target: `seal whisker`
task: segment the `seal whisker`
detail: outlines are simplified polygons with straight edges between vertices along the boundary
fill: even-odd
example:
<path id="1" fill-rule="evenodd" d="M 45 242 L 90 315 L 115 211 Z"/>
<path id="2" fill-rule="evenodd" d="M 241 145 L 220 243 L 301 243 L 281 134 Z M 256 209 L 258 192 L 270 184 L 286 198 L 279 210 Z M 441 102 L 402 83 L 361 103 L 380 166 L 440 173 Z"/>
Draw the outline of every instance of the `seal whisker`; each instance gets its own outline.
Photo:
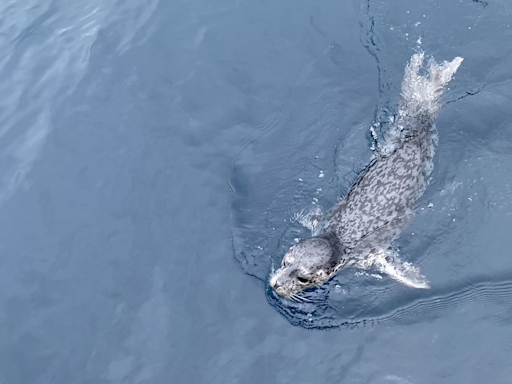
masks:
<path id="1" fill-rule="evenodd" d="M 309 299 L 299 295 L 300 294 L 295 294 L 296 297 L 300 298 L 303 302 L 312 303 L 313 301 Z"/>
<path id="2" fill-rule="evenodd" d="M 303 302 L 303 298 L 300 296 L 296 294 L 293 294 L 293 296 L 297 301 L 298 302 Z"/>
<path id="3" fill-rule="evenodd" d="M 302 303 L 306 301 L 307 300 L 303 297 L 297 294 L 293 294 L 293 295 L 297 302 Z"/>

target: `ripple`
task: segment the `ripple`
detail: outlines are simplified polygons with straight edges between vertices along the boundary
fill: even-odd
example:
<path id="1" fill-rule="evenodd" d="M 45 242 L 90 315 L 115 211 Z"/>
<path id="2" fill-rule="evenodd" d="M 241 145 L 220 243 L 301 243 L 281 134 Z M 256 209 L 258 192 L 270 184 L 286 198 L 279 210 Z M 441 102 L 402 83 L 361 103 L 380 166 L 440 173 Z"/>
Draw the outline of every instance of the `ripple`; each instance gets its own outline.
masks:
<path id="1" fill-rule="evenodd" d="M 416 290 L 402 293 L 398 296 L 389 294 L 393 289 L 387 288 L 381 289 L 365 290 L 365 294 L 353 299 L 342 298 L 343 306 L 340 301 L 333 300 L 328 297 L 333 284 L 329 284 L 330 287 L 307 293 L 303 295 L 315 303 L 297 303 L 277 296 L 269 286 L 267 290 L 267 300 L 292 324 L 311 329 L 346 328 L 383 325 L 388 326 L 410 325 L 434 320 L 453 312 L 458 308 L 466 308 L 473 306 L 491 304 L 508 311 L 512 304 L 512 271 L 493 277 L 485 276 L 473 277 L 470 282 L 448 284 L 440 288 L 424 291 Z M 497 317 L 502 323 L 504 317 Z M 493 307 L 493 313 L 497 312 Z"/>
<path id="2" fill-rule="evenodd" d="M 2 165 L 0 176 L 0 205 L 13 195 L 25 182 L 25 178 L 32 168 L 41 151 L 52 128 L 52 114 L 64 99 L 72 93 L 87 71 L 92 47 L 97 40 L 100 31 L 117 22 L 119 17 L 123 17 L 124 25 L 116 25 L 121 37 L 118 48 L 118 54 L 129 48 L 134 36 L 155 10 L 158 1 L 133 0 L 120 3 L 114 0 L 102 1 L 91 1 L 54 2 L 42 7 L 38 1 L 20 2 L 11 2 L 0 6 L 2 16 L 0 20 L 0 47 L 2 54 L 0 61 L 0 90 L 4 98 L 0 99 L 0 161 Z"/>

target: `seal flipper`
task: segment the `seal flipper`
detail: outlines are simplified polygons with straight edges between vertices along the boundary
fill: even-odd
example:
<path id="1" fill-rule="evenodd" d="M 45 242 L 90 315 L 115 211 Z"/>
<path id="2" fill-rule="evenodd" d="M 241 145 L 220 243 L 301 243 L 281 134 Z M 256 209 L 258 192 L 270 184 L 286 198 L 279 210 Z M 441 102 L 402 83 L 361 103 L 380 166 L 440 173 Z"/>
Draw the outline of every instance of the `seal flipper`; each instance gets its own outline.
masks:
<path id="1" fill-rule="evenodd" d="M 300 212 L 294 215 L 293 220 L 297 222 L 303 226 L 311 231 L 312 236 L 318 235 L 319 228 L 318 224 L 323 221 L 323 213 L 320 207 L 317 206 L 312 209 L 308 211 L 304 209 Z"/>
<path id="2" fill-rule="evenodd" d="M 392 278 L 410 287 L 424 289 L 429 289 L 430 287 L 428 280 L 420 272 L 419 268 L 415 267 L 410 263 L 400 260 L 396 252 L 391 249 L 387 250 L 379 249 L 374 255 L 373 266 L 381 272 L 387 274 Z"/>

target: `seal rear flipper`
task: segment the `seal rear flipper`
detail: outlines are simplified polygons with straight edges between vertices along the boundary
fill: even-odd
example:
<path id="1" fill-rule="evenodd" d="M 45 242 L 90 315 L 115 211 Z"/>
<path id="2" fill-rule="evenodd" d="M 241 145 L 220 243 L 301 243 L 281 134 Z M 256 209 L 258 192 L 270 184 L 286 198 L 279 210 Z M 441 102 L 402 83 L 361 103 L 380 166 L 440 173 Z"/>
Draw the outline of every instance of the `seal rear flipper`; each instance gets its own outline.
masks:
<path id="1" fill-rule="evenodd" d="M 381 272 L 387 274 L 392 278 L 410 287 L 424 289 L 429 289 L 430 285 L 426 277 L 421 274 L 419 268 L 415 267 L 410 263 L 402 261 L 394 251 L 390 250 L 387 251 L 383 250 L 379 250 L 375 255 L 373 266 Z"/>
<path id="2" fill-rule="evenodd" d="M 393 123 L 390 128 L 384 135 L 384 143 L 376 145 L 378 156 L 385 157 L 409 139 L 428 133 L 435 134 L 436 130 L 432 120 L 442 105 L 441 98 L 445 88 L 452 78 L 463 61 L 462 57 L 456 57 L 451 62 L 445 61 L 439 65 L 431 59 L 430 64 L 426 69 L 426 73 L 420 73 L 424 59 L 424 52 L 412 55 L 410 62 L 406 67 L 401 90 L 401 97 L 396 114 L 393 118 Z M 428 139 L 438 140 L 428 134 Z"/>

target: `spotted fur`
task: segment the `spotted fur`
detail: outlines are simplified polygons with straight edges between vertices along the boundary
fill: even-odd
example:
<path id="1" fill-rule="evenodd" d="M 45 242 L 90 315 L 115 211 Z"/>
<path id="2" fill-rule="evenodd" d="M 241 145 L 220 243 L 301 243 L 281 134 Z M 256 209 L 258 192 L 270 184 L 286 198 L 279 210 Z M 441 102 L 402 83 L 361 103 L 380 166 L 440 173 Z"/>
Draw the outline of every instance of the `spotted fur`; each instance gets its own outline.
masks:
<path id="1" fill-rule="evenodd" d="M 418 288 L 429 288 L 428 282 L 418 269 L 407 263 L 401 262 L 391 250 L 392 243 L 414 217 L 417 200 L 423 193 L 428 184 L 428 179 L 433 167 L 433 159 L 437 134 L 433 121 L 436 113 L 441 107 L 441 96 L 444 88 L 462 62 L 462 58 L 456 58 L 451 62 L 445 62 L 440 66 L 431 61 L 427 76 L 418 75 L 425 56 L 421 53 L 414 55 L 406 68 L 399 105 L 393 126 L 385 136 L 385 144 L 377 149 L 376 156 L 359 177 L 342 200 L 331 209 L 313 228 L 313 237 L 302 241 L 291 247 L 283 259 L 281 267 L 271 277 L 270 284 L 279 295 L 291 296 L 305 289 L 319 284 L 327 280 L 341 268 L 354 267 L 364 269 L 373 267 L 407 285 Z"/>

